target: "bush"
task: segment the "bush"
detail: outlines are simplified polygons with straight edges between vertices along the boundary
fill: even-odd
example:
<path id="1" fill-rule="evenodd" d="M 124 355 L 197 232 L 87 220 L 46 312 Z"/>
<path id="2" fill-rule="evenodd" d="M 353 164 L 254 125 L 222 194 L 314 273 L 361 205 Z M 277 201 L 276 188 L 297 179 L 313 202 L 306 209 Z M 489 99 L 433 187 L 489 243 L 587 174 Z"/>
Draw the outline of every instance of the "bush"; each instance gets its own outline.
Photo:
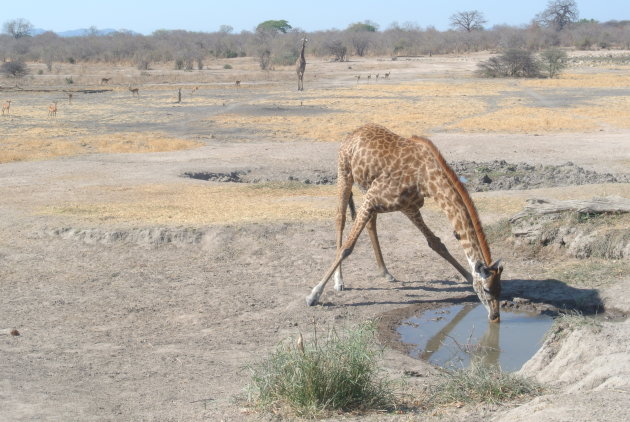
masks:
<path id="1" fill-rule="evenodd" d="M 13 61 L 9 62 L 4 62 L 0 68 L 0 72 L 4 74 L 9 77 L 21 78 L 29 73 L 29 69 L 25 63 L 20 61 Z"/>
<path id="2" fill-rule="evenodd" d="M 377 363 L 383 352 L 375 344 L 375 329 L 372 323 L 347 332 L 344 336 L 340 336 L 333 330 L 321 345 L 316 333 L 311 345 L 296 346 L 287 342 L 282 343 L 271 356 L 250 368 L 252 375 L 250 391 L 255 398 L 250 397 L 258 406 L 270 410 L 287 409 L 296 415 L 313 417 L 332 411 L 345 411 L 389 408 L 395 404 L 392 382 L 380 377 Z"/>
<path id="3" fill-rule="evenodd" d="M 228 70 L 233 68 L 230 64 L 226 64 L 223 66 L 223 70 L 224 69 Z"/>
<path id="4" fill-rule="evenodd" d="M 560 50 L 556 49 L 552 49 L 541 52 L 541 58 L 542 66 L 546 71 L 549 78 L 553 78 L 557 76 L 567 65 L 568 56 L 565 51 Z"/>
<path id="5" fill-rule="evenodd" d="M 528 50 L 510 49 L 501 55 L 490 59 L 484 62 L 479 63 L 478 68 L 478 72 L 481 76 L 488 77 L 541 77 L 540 64 Z"/>

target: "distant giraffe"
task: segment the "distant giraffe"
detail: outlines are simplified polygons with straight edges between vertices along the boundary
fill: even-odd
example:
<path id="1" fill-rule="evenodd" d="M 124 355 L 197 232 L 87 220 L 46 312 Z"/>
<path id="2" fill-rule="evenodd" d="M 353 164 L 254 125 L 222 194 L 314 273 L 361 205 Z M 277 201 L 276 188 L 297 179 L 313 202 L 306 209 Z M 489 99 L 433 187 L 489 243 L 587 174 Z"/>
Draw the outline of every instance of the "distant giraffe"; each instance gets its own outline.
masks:
<path id="1" fill-rule="evenodd" d="M 493 262 L 488 244 L 476 209 L 468 193 L 453 170 L 448 165 L 435 145 L 429 139 L 418 137 L 404 138 L 379 125 L 368 124 L 359 128 L 346 137 L 340 147 L 338 158 L 338 176 L 337 180 L 338 200 L 336 223 L 336 257 L 322 279 L 305 299 L 308 306 L 317 304 L 327 282 L 334 275 L 336 291 L 345 290 L 341 269 L 341 262 L 350 255 L 362 230 L 367 227 L 380 274 L 388 281 L 396 281 L 385 266 L 377 235 L 376 220 L 379 213 L 400 211 L 408 217 L 426 238 L 430 247 L 450 264 L 472 284 L 473 289 L 488 312 L 488 320 L 499 323 L 500 317 L 499 299 L 501 291 L 500 278 L 503 268 L 498 261 Z M 426 197 L 431 197 L 447 216 L 453 226 L 455 238 L 460 242 L 469 264 L 470 272 L 453 257 L 442 242 L 425 224 L 420 211 Z M 351 188 L 355 182 L 365 192 L 362 206 L 355 211 Z M 348 206 L 354 222 L 349 235 L 344 242 L 343 233 Z"/>
<path id="2" fill-rule="evenodd" d="M 7 115 L 10 114 L 10 107 L 12 100 L 7 100 L 2 106 L 2 115 L 5 115 L 5 111 Z"/>
<path id="3" fill-rule="evenodd" d="M 132 88 L 130 84 L 128 88 L 131 93 L 132 93 L 132 97 L 136 96 L 139 97 L 139 88 Z"/>
<path id="4" fill-rule="evenodd" d="M 49 105 L 48 110 L 48 116 L 51 117 L 56 117 L 57 111 L 57 101 L 54 101 L 53 103 Z"/>
<path id="5" fill-rule="evenodd" d="M 303 79 L 306 65 L 305 54 L 305 46 L 308 41 L 306 38 L 302 38 L 302 45 L 299 57 L 296 62 L 296 70 L 298 78 L 298 91 L 304 91 L 303 84 Z"/>

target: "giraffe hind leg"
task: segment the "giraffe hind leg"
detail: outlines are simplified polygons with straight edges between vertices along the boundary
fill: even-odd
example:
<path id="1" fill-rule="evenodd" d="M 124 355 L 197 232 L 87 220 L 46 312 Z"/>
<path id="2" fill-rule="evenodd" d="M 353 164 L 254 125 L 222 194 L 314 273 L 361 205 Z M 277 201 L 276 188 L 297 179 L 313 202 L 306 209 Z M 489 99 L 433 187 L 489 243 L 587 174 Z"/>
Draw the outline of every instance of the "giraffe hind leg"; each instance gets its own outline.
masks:
<path id="1" fill-rule="evenodd" d="M 338 205 L 336 223 L 336 248 L 338 254 L 340 252 L 343 242 L 343 232 L 345 227 L 346 217 L 346 212 L 349 206 L 352 220 L 356 221 L 356 213 L 352 192 L 352 187 L 353 181 L 346 171 L 340 171 L 338 178 Z M 334 273 L 334 289 L 341 292 L 344 288 L 341 265 L 341 263 L 336 269 Z"/>
<path id="2" fill-rule="evenodd" d="M 387 281 L 392 282 L 397 282 L 396 278 L 390 274 L 385 265 L 377 233 L 376 225 L 377 219 L 377 214 L 376 212 L 367 224 L 367 228 L 373 249 L 377 265 L 379 270 L 381 274 Z"/>

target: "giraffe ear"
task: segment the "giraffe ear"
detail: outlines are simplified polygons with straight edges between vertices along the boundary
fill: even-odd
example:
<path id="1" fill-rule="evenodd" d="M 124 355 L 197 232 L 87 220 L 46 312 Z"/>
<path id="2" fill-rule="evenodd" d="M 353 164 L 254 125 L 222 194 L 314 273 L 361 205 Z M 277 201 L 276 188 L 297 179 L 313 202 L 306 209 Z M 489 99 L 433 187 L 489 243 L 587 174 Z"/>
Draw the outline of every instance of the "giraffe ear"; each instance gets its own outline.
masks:
<path id="1" fill-rule="evenodd" d="M 499 259 L 493 263 L 489 268 L 490 270 L 494 271 L 499 275 L 501 274 L 503 270 L 503 266 L 501 263 L 501 259 Z"/>
<path id="2" fill-rule="evenodd" d="M 479 274 L 484 278 L 485 278 L 489 277 L 490 273 L 489 274 L 488 268 L 483 262 L 479 261 L 477 261 L 475 265 L 475 272 Z"/>

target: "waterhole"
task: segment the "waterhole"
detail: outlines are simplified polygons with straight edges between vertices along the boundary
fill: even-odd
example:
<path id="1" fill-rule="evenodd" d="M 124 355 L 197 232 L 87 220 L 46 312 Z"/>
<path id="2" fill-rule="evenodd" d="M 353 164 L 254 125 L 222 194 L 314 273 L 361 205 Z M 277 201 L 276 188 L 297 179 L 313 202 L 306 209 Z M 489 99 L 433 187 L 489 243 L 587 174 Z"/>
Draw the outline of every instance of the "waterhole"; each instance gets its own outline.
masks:
<path id="1" fill-rule="evenodd" d="M 541 347 L 545 332 L 550 328 L 553 321 L 552 317 L 533 312 L 513 311 L 502 310 L 500 324 L 487 322 L 487 310 L 480 304 L 459 304 L 448 307 L 426 311 L 420 315 L 404 320 L 397 330 L 412 357 L 426 360 L 435 365 L 450 368 L 468 367 L 472 360 L 487 365 L 498 365 L 503 371 L 517 371 Z"/>

